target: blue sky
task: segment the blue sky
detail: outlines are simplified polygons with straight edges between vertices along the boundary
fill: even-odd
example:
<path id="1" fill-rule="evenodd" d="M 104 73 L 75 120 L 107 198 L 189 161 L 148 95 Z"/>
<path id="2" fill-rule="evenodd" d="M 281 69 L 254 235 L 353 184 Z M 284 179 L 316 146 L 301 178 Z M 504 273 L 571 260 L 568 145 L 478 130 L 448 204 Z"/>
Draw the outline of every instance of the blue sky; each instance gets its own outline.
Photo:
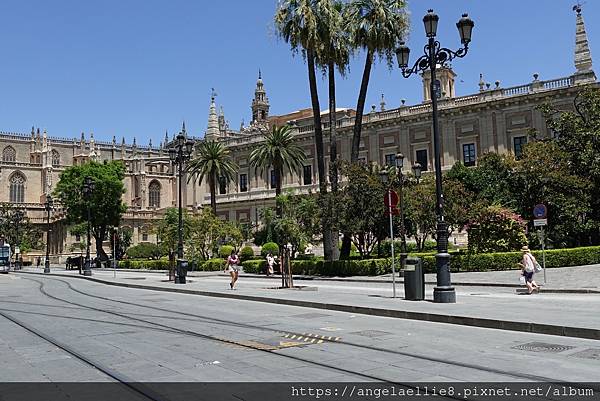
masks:
<path id="1" fill-rule="evenodd" d="M 151 137 L 155 145 L 163 138 L 166 129 L 171 136 L 184 119 L 189 133 L 201 137 L 206 127 L 211 88 L 218 92 L 217 103 L 223 106 L 231 127 L 238 128 L 242 119 L 250 121 L 250 107 L 259 67 L 271 102 L 271 114 L 282 114 L 310 106 L 306 67 L 300 56 L 293 57 L 287 45 L 274 35 L 272 21 L 276 0 L 191 1 L 177 0 L 105 0 L 96 2 L 75 0 L 2 0 L 0 11 L 0 131 L 28 133 L 32 126 L 46 128 L 50 135 L 69 138 L 92 132 L 97 139 L 109 140 L 114 136 L 146 145 Z M 455 61 L 453 66 L 457 75 L 457 95 L 476 93 L 480 72 L 490 84 L 498 80 L 505 87 L 528 83 L 537 72 L 542 80 L 572 75 L 575 25 L 574 1 L 505 0 L 501 2 L 478 0 L 409 0 L 412 23 L 409 44 L 416 58 L 425 41 L 421 18 L 430 6 L 440 15 L 438 37 L 445 47 L 456 48 L 460 44 L 455 24 L 463 12 L 468 12 L 476 24 L 470 51 L 465 59 Z M 397 107 L 404 98 L 409 105 L 422 101 L 421 78 L 402 79 L 398 70 L 379 64 L 373 69 L 367 100 L 367 110 L 385 94 L 388 109 Z M 358 54 L 346 79 L 338 81 L 338 107 L 355 107 L 365 54 Z M 593 57 L 600 57 L 600 1 L 587 1 L 583 7 Z M 326 82 L 320 80 L 322 109 L 327 109 Z M 600 60 L 594 67 L 600 74 Z"/>

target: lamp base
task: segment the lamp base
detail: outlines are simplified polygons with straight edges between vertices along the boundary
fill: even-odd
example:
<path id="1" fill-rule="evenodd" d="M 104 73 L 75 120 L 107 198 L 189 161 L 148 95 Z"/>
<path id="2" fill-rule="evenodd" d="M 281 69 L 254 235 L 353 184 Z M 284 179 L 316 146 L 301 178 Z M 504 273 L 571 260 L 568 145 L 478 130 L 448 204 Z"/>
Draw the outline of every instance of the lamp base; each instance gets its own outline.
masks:
<path id="1" fill-rule="evenodd" d="M 434 299 L 434 303 L 456 303 L 456 293 L 454 287 L 448 286 L 450 287 L 434 287 L 434 291 L 433 295 Z"/>
<path id="2" fill-rule="evenodd" d="M 44 273 L 50 273 L 50 264 L 48 260 L 46 260 L 45 263 L 44 269 Z"/>

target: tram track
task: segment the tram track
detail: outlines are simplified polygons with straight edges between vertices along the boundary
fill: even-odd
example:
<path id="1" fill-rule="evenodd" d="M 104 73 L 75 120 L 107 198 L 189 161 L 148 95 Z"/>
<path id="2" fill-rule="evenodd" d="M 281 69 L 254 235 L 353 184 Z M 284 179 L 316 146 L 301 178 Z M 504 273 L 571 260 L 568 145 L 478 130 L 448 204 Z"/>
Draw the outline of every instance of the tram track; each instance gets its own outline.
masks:
<path id="1" fill-rule="evenodd" d="M 288 358 L 355 375 L 371 380 L 390 382 L 378 377 L 356 372 L 336 366 L 332 366 L 321 362 L 295 356 L 280 353 L 254 346 L 190 330 L 182 329 L 153 321 L 140 318 L 138 314 L 125 311 L 121 312 L 109 311 L 102 309 L 78 304 L 80 307 L 148 324 L 185 335 L 256 350 L 269 353 Z M 520 380 L 544 382 L 558 382 L 562 380 L 538 375 L 518 373 L 475 364 L 438 358 L 404 351 L 385 349 L 377 347 L 340 340 L 335 342 L 336 345 L 351 347 L 412 358 L 446 365 L 451 368 L 456 367 L 471 369 L 480 372 L 496 374 Z M 178 314 L 191 318 L 186 320 L 198 321 L 215 325 L 224 325 L 241 327 L 279 335 L 283 333 L 301 336 L 306 334 L 278 330 L 267 327 L 235 322 L 228 320 L 205 316 L 187 312 L 178 312 Z M 62 279 L 44 278 L 48 280 L 59 282 L 67 286 L 70 290 L 83 296 L 115 303 L 122 309 L 122 305 L 127 305 L 144 308 L 156 311 L 172 313 L 169 309 L 105 297 L 87 292 L 74 287 L 71 283 Z M 38 283 L 40 292 L 49 298 L 73 305 L 73 301 L 50 294 L 44 287 L 44 282 L 31 278 L 24 279 Z M 173 316 L 158 316 L 152 315 L 151 318 L 173 319 Z"/>

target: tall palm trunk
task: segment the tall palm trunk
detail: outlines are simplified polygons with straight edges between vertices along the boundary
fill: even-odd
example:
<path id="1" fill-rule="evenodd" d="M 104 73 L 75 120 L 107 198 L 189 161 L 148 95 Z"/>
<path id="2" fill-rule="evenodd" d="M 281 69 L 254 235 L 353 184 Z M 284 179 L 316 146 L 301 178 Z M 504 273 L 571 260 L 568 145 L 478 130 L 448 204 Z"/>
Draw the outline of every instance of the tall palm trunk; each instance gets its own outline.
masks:
<path id="1" fill-rule="evenodd" d="M 352 145 L 351 158 L 351 162 L 354 163 L 358 162 L 360 139 L 361 139 L 362 124 L 362 120 L 370 76 L 371 69 L 373 61 L 373 53 L 370 49 L 367 53 L 358 99 L 357 103 Z"/>
<path id="2" fill-rule="evenodd" d="M 324 162 L 324 153 L 322 127 L 316 79 L 315 66 L 315 57 L 312 49 L 307 49 L 307 60 L 309 83 L 314 125 L 314 132 L 316 148 L 319 183 L 319 189 L 322 197 L 327 195 L 327 186 Z M 332 242 L 331 233 L 327 219 L 324 215 L 322 219 L 323 243 L 325 260 L 332 260 Z"/>
<path id="3" fill-rule="evenodd" d="M 329 173 L 332 193 L 336 194 L 338 190 L 338 175 L 337 152 L 336 101 L 335 76 L 335 65 L 332 59 L 328 64 L 329 92 L 329 113 L 330 135 L 330 158 Z M 338 244 L 339 232 L 335 227 L 331 227 L 332 255 L 332 260 L 339 260 L 339 251 Z M 327 202 L 328 208 L 328 215 L 332 216 L 332 201 Z M 334 221 L 337 219 L 331 219 Z"/>
<path id="4" fill-rule="evenodd" d="M 216 199 L 216 180 L 215 175 L 212 171 L 209 176 L 209 187 L 211 198 L 211 208 L 214 215 L 216 216 L 217 212 Z"/>
<path id="5" fill-rule="evenodd" d="M 282 192 L 282 175 L 283 177 L 282 170 L 282 164 L 280 163 L 274 163 L 274 167 L 276 184 L 276 214 L 278 218 L 282 218 L 282 208 L 281 203 L 278 199 Z"/>
<path id="6" fill-rule="evenodd" d="M 373 52 L 368 49 L 367 54 L 357 103 L 355 121 L 353 133 L 351 156 L 351 162 L 355 164 L 358 160 L 362 126 L 362 120 L 366 98 L 373 58 Z M 351 239 L 349 233 L 344 233 L 342 244 L 341 255 L 341 259 L 348 259 L 351 251 Z"/>

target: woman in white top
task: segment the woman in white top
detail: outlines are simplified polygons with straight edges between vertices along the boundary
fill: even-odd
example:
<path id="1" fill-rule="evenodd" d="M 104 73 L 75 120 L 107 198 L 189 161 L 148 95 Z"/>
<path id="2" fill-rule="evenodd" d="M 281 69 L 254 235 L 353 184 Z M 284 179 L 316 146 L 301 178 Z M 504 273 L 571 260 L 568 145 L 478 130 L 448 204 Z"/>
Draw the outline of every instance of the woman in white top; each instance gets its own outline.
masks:
<path id="1" fill-rule="evenodd" d="M 236 281 L 237 282 L 239 276 L 239 272 L 240 268 L 239 269 L 240 260 L 238 256 L 235 252 L 235 250 L 232 250 L 230 255 L 227 259 L 227 267 L 226 271 L 230 273 L 231 278 L 230 287 L 233 291 Z"/>
<path id="2" fill-rule="evenodd" d="M 528 294 L 530 294 L 535 290 L 540 288 L 533 279 L 533 275 L 535 274 L 535 267 L 537 263 L 536 259 L 531 253 L 527 245 L 522 247 L 523 256 L 521 265 L 523 266 L 521 274 L 525 279 L 525 283 L 528 289 Z"/>
<path id="3" fill-rule="evenodd" d="M 274 273 L 274 269 L 275 259 L 271 252 L 269 252 L 266 258 L 267 264 L 267 276 L 273 275 Z"/>

